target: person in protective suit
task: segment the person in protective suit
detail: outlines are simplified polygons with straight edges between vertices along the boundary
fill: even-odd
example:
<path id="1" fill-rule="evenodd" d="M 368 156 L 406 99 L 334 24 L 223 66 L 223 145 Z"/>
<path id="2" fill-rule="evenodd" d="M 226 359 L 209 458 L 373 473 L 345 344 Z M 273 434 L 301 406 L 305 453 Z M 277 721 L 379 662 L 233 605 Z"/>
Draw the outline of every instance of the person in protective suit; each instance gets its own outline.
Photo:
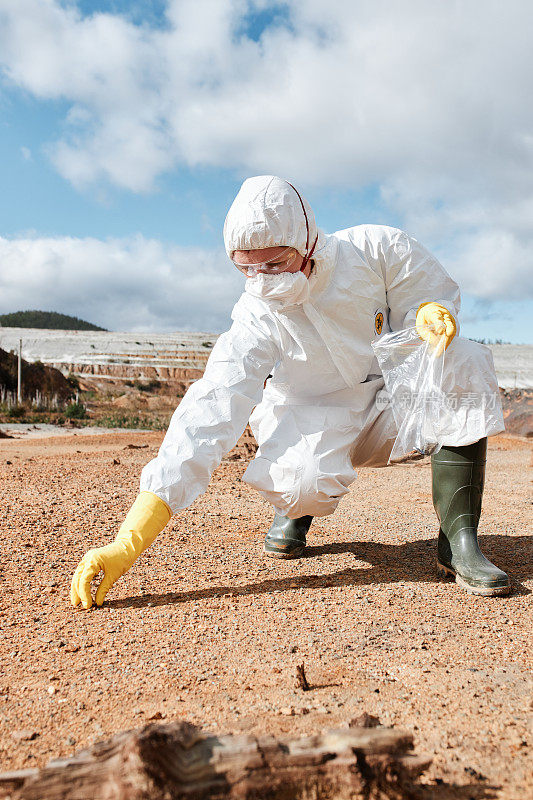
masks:
<path id="1" fill-rule="evenodd" d="M 291 184 L 273 175 L 246 179 L 226 216 L 224 237 L 227 254 L 247 277 L 244 292 L 233 309 L 231 329 L 217 339 L 202 378 L 192 384 L 174 413 L 158 455 L 142 470 L 140 492 L 112 544 L 88 551 L 75 571 L 70 591 L 73 605 L 92 606 L 91 581 L 102 570 L 104 574 L 95 596 L 99 606 L 110 588 L 163 529 L 173 514 L 188 507 L 207 488 L 212 472 L 237 441 L 249 421 L 259 447 L 243 477 L 274 507 L 274 519 L 263 544 L 266 556 L 291 559 L 302 555 L 313 516 L 331 515 L 355 478 L 355 466 L 386 466 L 397 431 L 389 404 L 377 401 L 385 385 L 370 342 L 388 332 L 415 326 L 440 354 L 446 349 L 444 387 L 457 398 L 456 431 L 432 457 L 433 499 L 439 522 L 438 567 L 471 593 L 486 595 L 507 594 L 510 587 L 508 576 L 484 557 L 476 537 L 484 483 L 487 437 L 504 430 L 497 383 L 490 350 L 455 336 L 460 302 L 459 288 L 440 264 L 418 241 L 400 230 L 380 225 L 359 225 L 328 236 L 318 229 L 310 205 Z"/>

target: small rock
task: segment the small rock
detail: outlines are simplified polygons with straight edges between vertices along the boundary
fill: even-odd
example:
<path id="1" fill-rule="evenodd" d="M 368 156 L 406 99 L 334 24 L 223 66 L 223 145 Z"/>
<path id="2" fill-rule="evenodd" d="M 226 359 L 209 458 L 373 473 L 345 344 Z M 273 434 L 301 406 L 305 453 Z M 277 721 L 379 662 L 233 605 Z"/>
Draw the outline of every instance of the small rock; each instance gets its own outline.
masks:
<path id="1" fill-rule="evenodd" d="M 487 777 L 480 772 L 473 768 L 473 767 L 468 766 L 464 768 L 464 770 L 467 774 L 477 780 L 482 781 L 486 781 Z"/>
<path id="2" fill-rule="evenodd" d="M 294 716 L 295 714 L 295 709 L 292 707 L 281 707 L 279 713 L 286 716 Z"/>
<path id="3" fill-rule="evenodd" d="M 296 688 L 300 689 L 304 691 L 310 691 L 311 687 L 308 682 L 306 677 L 304 663 L 296 666 Z"/>
<path id="4" fill-rule="evenodd" d="M 12 733 L 12 737 L 17 741 L 32 741 L 38 737 L 39 733 L 35 731 L 27 729 L 21 729 Z"/>
<path id="5" fill-rule="evenodd" d="M 50 685 L 47 690 L 49 695 L 52 696 L 56 694 L 58 690 L 56 686 Z"/>
<path id="6" fill-rule="evenodd" d="M 379 727 L 381 724 L 380 720 L 378 717 L 371 715 L 366 712 L 364 712 L 359 716 L 351 719 L 348 724 L 350 728 L 357 727 L 368 728 L 372 728 Z"/>
<path id="7" fill-rule="evenodd" d="M 147 718 L 148 720 L 153 721 L 163 719 L 166 715 L 161 713 L 160 711 L 157 711 L 151 715 Z"/>
<path id="8" fill-rule="evenodd" d="M 68 737 L 67 735 L 65 742 L 67 746 L 72 746 L 76 744 L 76 740 L 70 735 Z"/>

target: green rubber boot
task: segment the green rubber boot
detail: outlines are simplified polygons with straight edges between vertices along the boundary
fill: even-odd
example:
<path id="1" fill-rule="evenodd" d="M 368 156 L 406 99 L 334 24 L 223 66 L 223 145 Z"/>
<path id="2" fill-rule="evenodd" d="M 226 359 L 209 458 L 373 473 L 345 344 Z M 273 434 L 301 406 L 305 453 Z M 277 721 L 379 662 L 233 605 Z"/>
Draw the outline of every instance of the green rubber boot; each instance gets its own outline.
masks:
<path id="1" fill-rule="evenodd" d="M 266 535 L 264 545 L 264 553 L 268 556 L 273 558 L 288 559 L 298 558 L 303 553 L 306 543 L 306 534 L 310 527 L 313 517 L 311 516 L 303 516 L 294 520 L 276 513 L 270 529 Z"/>
<path id="2" fill-rule="evenodd" d="M 483 438 L 476 443 L 460 447 L 444 447 L 431 457 L 433 502 L 440 524 L 437 566 L 441 574 L 455 577 L 455 582 L 468 591 L 478 595 L 488 596 L 509 594 L 510 582 L 507 574 L 499 569 L 483 555 L 478 544 L 477 529 L 480 516 L 485 473 L 487 439 Z"/>

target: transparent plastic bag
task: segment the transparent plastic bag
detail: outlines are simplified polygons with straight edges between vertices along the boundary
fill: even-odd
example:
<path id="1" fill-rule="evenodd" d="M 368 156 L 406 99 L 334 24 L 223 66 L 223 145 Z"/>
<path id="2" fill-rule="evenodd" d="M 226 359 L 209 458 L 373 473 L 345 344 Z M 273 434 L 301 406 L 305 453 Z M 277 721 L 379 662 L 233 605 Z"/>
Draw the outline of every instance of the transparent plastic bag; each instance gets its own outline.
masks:
<path id="1" fill-rule="evenodd" d="M 440 450 L 443 435 L 453 424 L 443 388 L 443 378 L 445 354 L 436 357 L 428 342 L 419 337 L 415 327 L 384 335 L 372 345 L 383 375 L 398 432 L 388 463 L 404 460 L 415 454 L 429 455 Z"/>

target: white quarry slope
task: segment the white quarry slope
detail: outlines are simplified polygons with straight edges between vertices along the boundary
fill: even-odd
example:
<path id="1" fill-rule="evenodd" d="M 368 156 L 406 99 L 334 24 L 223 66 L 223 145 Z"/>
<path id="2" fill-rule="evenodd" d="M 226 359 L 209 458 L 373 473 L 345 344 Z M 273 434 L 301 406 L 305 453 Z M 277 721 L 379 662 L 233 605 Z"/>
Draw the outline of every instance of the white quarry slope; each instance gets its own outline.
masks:
<path id="1" fill-rule="evenodd" d="M 533 389 L 533 345 L 498 344 L 489 346 L 492 351 L 499 385 L 501 388 L 508 389 L 518 388 L 523 389 Z"/>
<path id="2" fill-rule="evenodd" d="M 19 342 L 22 338 L 22 354 L 24 359 L 31 362 L 38 360 L 45 364 L 56 367 L 65 373 L 90 374 L 115 378 L 150 378 L 156 376 L 163 380 L 175 377 L 177 372 L 185 370 L 203 370 L 217 336 L 209 333 L 182 333 L 148 334 L 92 331 L 61 331 L 42 329 L 0 328 L 0 348 L 18 351 Z"/>
<path id="3" fill-rule="evenodd" d="M 157 334 L 79 331 L 59 331 L 40 329 L 0 328 L 0 347 L 6 350 L 18 350 L 19 339 L 22 339 L 22 356 L 29 361 L 39 361 L 56 367 L 65 373 L 90 374 L 115 378 L 145 378 L 158 377 L 161 381 L 178 377 L 183 370 L 199 372 L 203 370 L 213 345 L 217 338 L 217 334 L 180 332 Z M 489 345 L 493 353 L 500 388 L 533 388 L 533 345 Z M 193 378 L 198 376 L 192 373 L 188 376 Z"/>

